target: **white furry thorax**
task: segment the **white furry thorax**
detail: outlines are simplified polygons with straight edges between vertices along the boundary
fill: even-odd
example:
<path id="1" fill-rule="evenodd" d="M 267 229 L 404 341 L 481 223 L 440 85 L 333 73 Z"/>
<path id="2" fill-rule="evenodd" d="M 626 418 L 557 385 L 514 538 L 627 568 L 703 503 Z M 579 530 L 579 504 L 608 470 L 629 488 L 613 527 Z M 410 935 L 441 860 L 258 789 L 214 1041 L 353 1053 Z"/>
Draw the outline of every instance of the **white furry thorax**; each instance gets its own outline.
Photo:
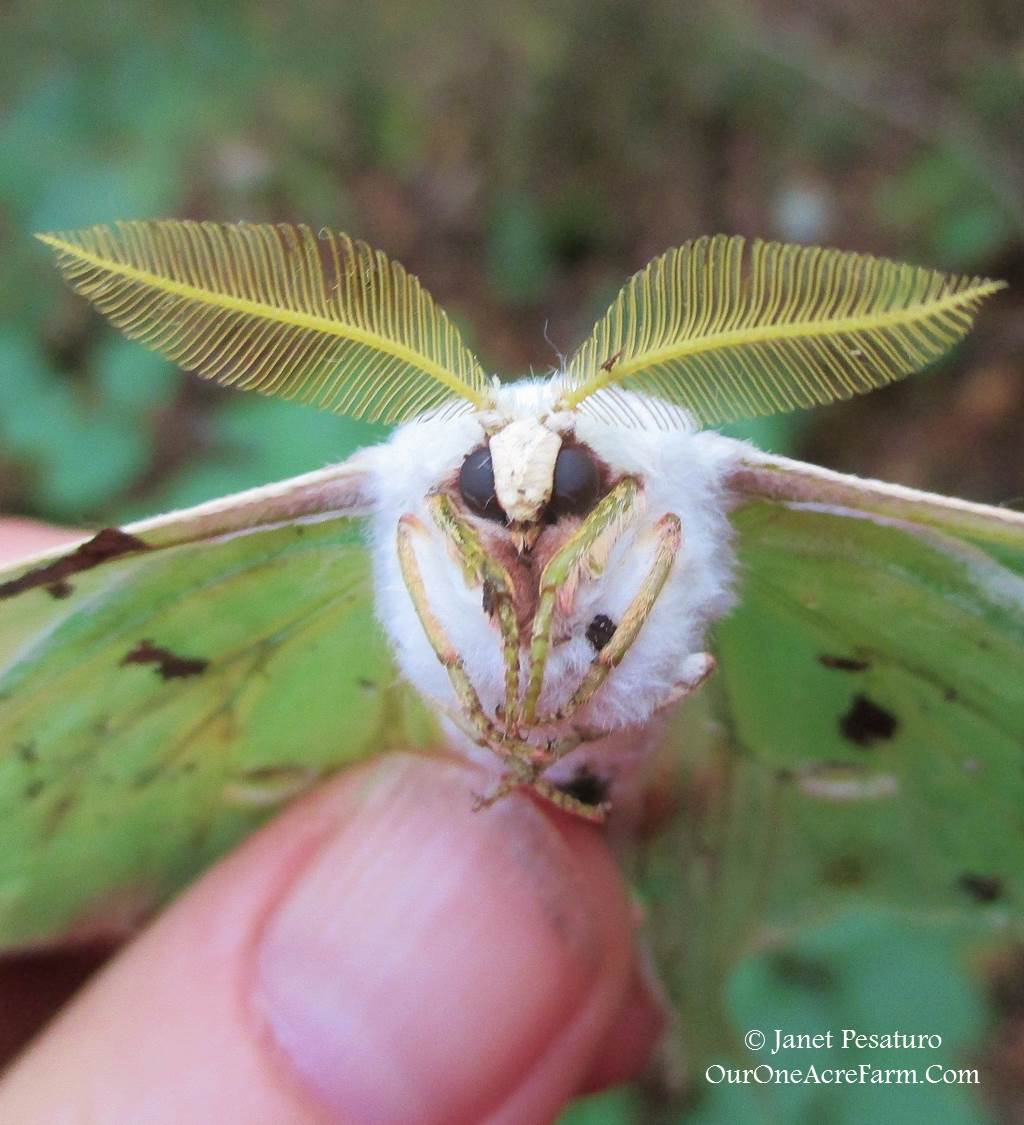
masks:
<path id="1" fill-rule="evenodd" d="M 516 427 L 504 450 L 534 450 L 540 457 L 539 469 L 520 465 L 504 479 L 525 481 L 530 503 L 550 487 L 551 468 L 563 439 L 588 446 L 616 480 L 630 475 L 642 485 L 642 513 L 614 548 L 601 575 L 581 583 L 569 613 L 556 621 L 540 711 L 553 711 L 573 694 L 596 653 L 586 629 L 599 613 L 617 622 L 640 586 L 654 555 L 654 526 L 665 513 L 675 513 L 682 523 L 682 546 L 666 584 L 634 644 L 582 713 L 587 722 L 611 730 L 645 724 L 678 685 L 684 660 L 704 650 L 707 626 L 731 607 L 734 564 L 724 480 L 743 445 L 712 432 L 698 432 L 688 424 L 665 430 L 663 404 L 650 404 L 651 427 L 641 426 L 650 402 L 644 396 L 624 393 L 633 423 L 628 428 L 585 412 L 555 412 L 559 381 L 528 380 L 495 389 L 495 410 L 422 416 L 398 428 L 371 460 L 376 501 L 372 522 L 377 611 L 405 676 L 423 695 L 453 710 L 457 704 L 448 676 L 426 639 L 399 569 L 396 547 L 397 522 L 406 514 L 418 516 L 427 531 L 416 552 L 431 605 L 460 654 L 487 713 L 493 717 L 502 700 L 504 679 L 499 632 L 482 608 L 480 588 L 469 588 L 429 515 L 425 500 L 440 489 L 458 496 L 458 473 L 466 456 L 489 440 L 495 458 L 494 438 L 508 427 Z M 502 524 L 482 519 L 462 509 L 487 545 L 511 534 Z M 543 528 L 536 548 L 543 554 L 546 539 L 565 539 L 572 529 L 556 524 Z M 525 674 L 529 627 L 524 630 L 521 665 Z"/>

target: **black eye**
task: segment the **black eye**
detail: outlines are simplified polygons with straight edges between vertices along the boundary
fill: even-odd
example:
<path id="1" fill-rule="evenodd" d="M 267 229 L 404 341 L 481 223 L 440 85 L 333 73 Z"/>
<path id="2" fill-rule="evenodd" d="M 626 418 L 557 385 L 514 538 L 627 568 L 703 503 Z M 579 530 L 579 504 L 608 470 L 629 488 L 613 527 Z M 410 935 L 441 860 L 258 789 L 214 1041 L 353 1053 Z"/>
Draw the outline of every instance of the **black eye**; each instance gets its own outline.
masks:
<path id="1" fill-rule="evenodd" d="M 484 518 L 495 520 L 505 520 L 505 514 L 499 503 L 496 495 L 493 469 L 490 451 L 486 446 L 481 446 L 466 457 L 461 468 L 459 476 L 459 489 L 464 500 L 471 511 Z"/>
<path id="2" fill-rule="evenodd" d="M 554 470 L 552 495 L 548 508 L 548 519 L 555 520 L 567 515 L 581 515 L 588 511 L 597 500 L 600 488 L 600 479 L 597 464 L 589 452 L 579 446 L 567 446 L 558 452 Z"/>

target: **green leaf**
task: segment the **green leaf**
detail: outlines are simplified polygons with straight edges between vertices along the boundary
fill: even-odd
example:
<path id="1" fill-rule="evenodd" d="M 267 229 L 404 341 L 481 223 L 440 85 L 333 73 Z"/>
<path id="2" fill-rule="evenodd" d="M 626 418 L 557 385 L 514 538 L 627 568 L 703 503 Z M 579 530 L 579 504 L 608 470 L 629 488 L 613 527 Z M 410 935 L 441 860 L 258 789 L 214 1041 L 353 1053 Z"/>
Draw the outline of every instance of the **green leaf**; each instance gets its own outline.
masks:
<path id="1" fill-rule="evenodd" d="M 51 373 L 46 358 L 31 334 L 12 325 L 4 326 L 0 331 L 0 434 L 6 444 L 17 443 L 13 435 L 39 425 L 38 400 L 49 391 Z"/>
<path id="2" fill-rule="evenodd" d="M 28 222 L 33 230 L 68 229 L 90 223 L 110 222 L 122 215 L 144 215 L 162 212 L 168 207 L 173 197 L 165 170 L 152 163 L 139 165 L 135 160 L 105 160 L 84 156 L 75 161 L 65 161 L 59 172 L 51 177 L 36 202 Z"/>
<path id="3" fill-rule="evenodd" d="M 925 1083 L 928 1065 L 968 1065 L 973 1047 L 989 1023 L 982 996 L 970 980 L 965 944 L 955 924 L 895 918 L 880 910 L 850 910 L 740 961 L 729 982 L 727 1000 L 735 1029 L 766 1029 L 770 1043 L 759 1052 L 748 1051 L 745 1066 L 766 1062 L 785 1068 L 849 1069 L 862 1067 L 920 1070 L 921 1084 L 781 1085 L 771 1088 L 771 1105 L 781 1121 L 811 1124 L 824 1120 L 840 1125 L 858 1125 L 869 1120 L 895 1120 L 904 1125 L 930 1125 L 937 1120 L 950 1125 L 974 1125 L 985 1120 L 967 1087 Z M 942 1048 L 869 1047 L 843 1037 L 843 1030 L 880 1035 L 894 1031 L 939 1036 Z M 832 1033 L 819 1047 L 784 1049 L 771 1056 L 775 1029 L 794 1036 Z"/>
<path id="4" fill-rule="evenodd" d="M 93 360 L 98 392 L 104 402 L 112 403 L 131 416 L 133 425 L 138 425 L 144 410 L 166 405 L 174 399 L 181 384 L 181 377 L 175 367 L 157 354 L 139 347 L 129 340 L 111 333 L 98 348 Z"/>
<path id="5" fill-rule="evenodd" d="M 631 1089 L 621 1087 L 616 1089 L 579 1099 L 573 1103 L 558 1119 L 558 1125 L 631 1125 L 638 1120 L 640 1108 L 638 1096 Z"/>
<path id="6" fill-rule="evenodd" d="M 52 400 L 52 409 L 45 414 L 48 462 L 39 493 L 39 502 L 45 510 L 63 518 L 78 522 L 87 514 L 109 506 L 110 500 L 129 485 L 143 466 L 148 449 L 148 439 L 138 421 L 129 423 L 100 410 L 83 410 L 69 396 Z"/>
<path id="7" fill-rule="evenodd" d="M 809 411 L 793 411 L 787 413 L 762 416 L 730 423 L 719 428 L 721 433 L 734 438 L 752 442 L 760 449 L 766 452 L 785 455 L 792 453 L 801 433 L 805 429 Z"/>
<path id="8" fill-rule="evenodd" d="M 28 215 L 51 178 L 77 149 L 76 126 L 76 104 L 81 94 L 79 84 L 65 72 L 51 76 L 35 85 L 8 109 L 0 126 L 0 146 L 4 153 L 4 160 L 0 162 L 0 196 L 17 214 Z"/>
<path id="9" fill-rule="evenodd" d="M 357 449 L 384 439 L 390 427 L 331 414 L 298 404 L 246 396 L 236 396 L 226 402 L 216 418 L 216 435 L 227 448 L 244 452 L 246 481 L 241 486 L 256 485 L 268 480 L 281 479 L 343 460 Z"/>
<path id="10" fill-rule="evenodd" d="M 215 440 L 213 454 L 191 463 L 159 493 L 146 499 L 146 511 L 180 509 L 241 490 L 342 461 L 356 449 L 384 438 L 389 428 L 319 411 L 304 405 L 256 397 L 235 396 L 227 399 L 211 417 Z M 121 514 L 143 515 L 142 511 Z"/>
<path id="11" fill-rule="evenodd" d="M 540 210 L 533 200 L 522 194 L 514 194 L 497 202 L 491 218 L 488 245 L 488 270 L 495 286 L 504 299 L 511 302 L 527 303 L 541 298 L 551 272 L 552 262 Z"/>

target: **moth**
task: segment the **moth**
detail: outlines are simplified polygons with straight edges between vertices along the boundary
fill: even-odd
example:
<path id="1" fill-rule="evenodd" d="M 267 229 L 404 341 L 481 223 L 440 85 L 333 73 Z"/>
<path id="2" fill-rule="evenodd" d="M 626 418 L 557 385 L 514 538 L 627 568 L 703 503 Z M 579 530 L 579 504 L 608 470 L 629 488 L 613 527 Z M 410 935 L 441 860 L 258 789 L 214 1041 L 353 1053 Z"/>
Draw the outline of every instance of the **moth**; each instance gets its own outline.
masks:
<path id="1" fill-rule="evenodd" d="M 335 466 L 133 526 L 104 529 L 73 548 L 29 559 L 0 578 L 0 941 L 11 947 L 87 931 L 99 918 L 147 911 L 281 801 L 343 763 L 394 746 L 441 740 L 492 765 L 490 787 L 468 797 L 481 809 L 524 787 L 584 818 L 630 817 L 652 884 L 654 926 L 692 904 L 711 855 L 721 891 L 739 905 L 713 939 L 719 950 L 740 950 L 753 934 L 850 895 L 957 911 L 1013 900 L 1024 865 L 1017 823 L 1024 793 L 1024 515 L 853 477 L 763 453 L 714 429 L 724 422 L 845 399 L 899 379 L 937 359 L 965 336 L 982 301 L 1002 286 L 853 253 L 716 235 L 670 250 L 631 278 L 576 353 L 550 376 L 503 383 L 487 374 L 451 321 L 404 268 L 348 236 L 303 227 L 158 221 L 43 235 L 67 281 L 128 335 L 208 379 L 396 425 L 389 439 Z M 676 995 L 693 984 L 673 963 L 665 972 Z"/>

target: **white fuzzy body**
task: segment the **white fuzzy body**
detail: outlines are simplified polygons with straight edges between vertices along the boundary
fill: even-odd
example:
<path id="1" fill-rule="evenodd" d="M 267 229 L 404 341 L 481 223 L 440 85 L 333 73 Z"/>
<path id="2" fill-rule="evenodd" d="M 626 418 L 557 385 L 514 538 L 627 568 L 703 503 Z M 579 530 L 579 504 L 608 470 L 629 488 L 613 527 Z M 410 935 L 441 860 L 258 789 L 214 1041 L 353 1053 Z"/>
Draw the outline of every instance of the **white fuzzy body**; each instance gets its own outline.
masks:
<path id="1" fill-rule="evenodd" d="M 645 724 L 686 676 L 686 659 L 704 651 L 707 626 L 732 606 L 733 559 L 723 480 L 745 446 L 712 432 L 697 433 L 690 428 L 623 428 L 584 413 L 552 416 L 551 424 L 587 446 L 607 465 L 613 477 L 634 476 L 643 486 L 642 513 L 613 549 L 602 576 L 581 583 L 568 615 L 557 615 L 539 713 L 554 711 L 574 693 L 596 653 L 585 632 L 598 613 L 619 621 L 652 563 L 656 541 L 654 526 L 665 513 L 675 513 L 682 523 L 682 546 L 664 588 L 632 648 L 578 717 L 586 726 L 612 730 Z M 514 384 L 497 391 L 498 418 L 473 414 L 417 419 L 399 428 L 371 461 L 375 507 L 372 526 L 377 610 L 405 677 L 424 695 L 454 709 L 456 700 L 447 674 L 429 645 L 400 572 L 396 548 L 398 519 L 411 512 L 421 520 L 426 532 L 416 550 L 430 604 L 457 648 L 486 712 L 493 717 L 504 696 L 504 675 L 499 631 L 482 609 L 480 588 L 468 588 L 427 510 L 425 498 L 455 477 L 467 454 L 481 445 L 505 419 L 548 417 L 559 387 L 555 380 Z M 501 524 L 468 516 L 484 540 L 509 534 Z M 543 529 L 555 545 L 573 530 L 557 525 Z M 643 416 L 646 399 L 630 394 L 632 413 Z M 526 628 L 521 664 L 525 683 L 529 632 Z"/>

